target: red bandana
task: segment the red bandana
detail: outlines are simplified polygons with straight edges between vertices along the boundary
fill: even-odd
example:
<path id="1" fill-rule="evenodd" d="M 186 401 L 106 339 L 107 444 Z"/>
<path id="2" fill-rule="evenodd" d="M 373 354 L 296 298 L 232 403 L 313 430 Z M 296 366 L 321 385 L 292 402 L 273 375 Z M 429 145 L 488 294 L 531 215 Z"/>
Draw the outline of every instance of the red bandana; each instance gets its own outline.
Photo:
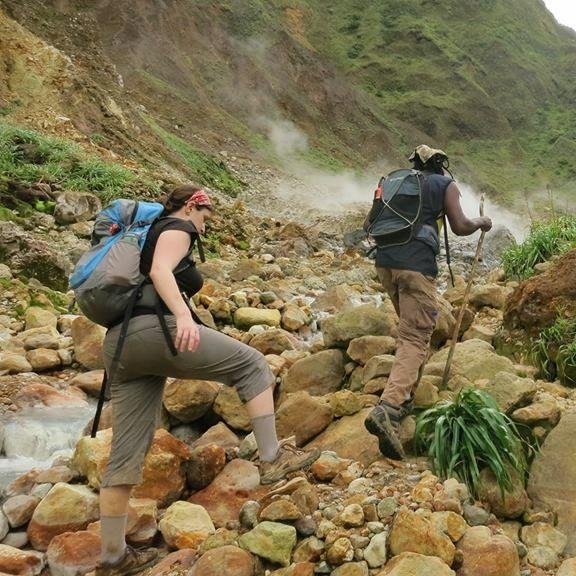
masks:
<path id="1" fill-rule="evenodd" d="M 207 193 L 203 190 L 198 190 L 190 197 L 189 201 L 197 206 L 203 206 L 207 207 L 212 208 L 212 203 Z"/>

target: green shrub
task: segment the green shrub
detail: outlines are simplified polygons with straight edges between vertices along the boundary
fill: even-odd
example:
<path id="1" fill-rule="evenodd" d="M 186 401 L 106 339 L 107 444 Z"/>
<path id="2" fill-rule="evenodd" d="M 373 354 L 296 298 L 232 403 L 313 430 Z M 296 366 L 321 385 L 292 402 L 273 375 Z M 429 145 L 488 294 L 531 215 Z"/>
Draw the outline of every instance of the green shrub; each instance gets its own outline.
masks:
<path id="1" fill-rule="evenodd" d="M 542 330 L 538 336 L 533 341 L 532 350 L 533 358 L 540 371 L 540 375 L 552 381 L 559 377 L 563 383 L 576 385 L 576 318 L 568 318 L 558 317 L 552 325 Z"/>
<path id="2" fill-rule="evenodd" d="M 472 388 L 464 388 L 453 401 L 443 401 L 420 415 L 417 420 L 415 438 L 415 444 L 418 450 L 427 447 L 427 451 L 433 471 L 444 479 L 455 477 L 466 484 L 475 497 L 478 493 L 480 471 L 486 467 L 492 471 L 503 494 L 512 489 L 512 471 L 517 472 L 521 478 L 525 477 L 527 466 L 522 440 L 516 427 L 510 418 L 500 411 L 494 399 L 486 392 Z"/>
<path id="3" fill-rule="evenodd" d="M 576 246 L 576 216 L 563 215 L 549 221 L 535 222 L 532 226 L 529 234 L 523 243 L 512 247 L 503 254 L 503 264 L 507 276 L 525 279 L 531 276 L 534 272 L 534 268 L 538 263 L 545 262 L 553 256 L 563 254 Z"/>

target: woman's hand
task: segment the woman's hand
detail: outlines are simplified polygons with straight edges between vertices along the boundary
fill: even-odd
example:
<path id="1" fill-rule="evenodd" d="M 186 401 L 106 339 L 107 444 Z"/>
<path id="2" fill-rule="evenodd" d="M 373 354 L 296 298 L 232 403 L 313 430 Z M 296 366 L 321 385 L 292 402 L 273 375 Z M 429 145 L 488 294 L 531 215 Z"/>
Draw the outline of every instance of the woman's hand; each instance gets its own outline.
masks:
<path id="1" fill-rule="evenodd" d="M 187 314 L 176 317 L 176 325 L 177 329 L 176 333 L 175 344 L 176 349 L 180 352 L 190 351 L 192 352 L 197 349 L 200 341 L 199 327 L 194 321 L 189 312 Z"/>

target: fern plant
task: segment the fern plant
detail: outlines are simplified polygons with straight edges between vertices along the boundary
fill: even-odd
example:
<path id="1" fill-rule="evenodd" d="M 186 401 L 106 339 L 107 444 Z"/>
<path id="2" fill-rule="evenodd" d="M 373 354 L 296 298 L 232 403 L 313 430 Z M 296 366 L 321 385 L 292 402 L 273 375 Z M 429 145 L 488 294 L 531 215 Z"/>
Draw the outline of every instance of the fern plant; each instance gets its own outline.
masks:
<path id="1" fill-rule="evenodd" d="M 416 448 L 428 454 L 433 471 L 442 478 L 455 477 L 467 485 L 472 495 L 478 496 L 480 471 L 487 466 L 493 472 L 502 493 L 512 490 L 512 471 L 517 472 L 522 479 L 526 476 L 527 464 L 523 441 L 514 422 L 499 409 L 494 399 L 486 392 L 473 388 L 464 388 L 453 401 L 444 401 L 422 413 L 418 418 L 416 426 L 415 441 Z"/>

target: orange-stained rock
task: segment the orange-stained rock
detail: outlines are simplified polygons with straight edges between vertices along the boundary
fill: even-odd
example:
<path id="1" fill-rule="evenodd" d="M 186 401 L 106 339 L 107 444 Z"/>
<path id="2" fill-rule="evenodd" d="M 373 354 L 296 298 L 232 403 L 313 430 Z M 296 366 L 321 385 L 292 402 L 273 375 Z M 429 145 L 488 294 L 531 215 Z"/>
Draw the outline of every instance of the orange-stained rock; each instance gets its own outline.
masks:
<path id="1" fill-rule="evenodd" d="M 136 498 L 152 498 L 157 502 L 159 507 L 165 507 L 178 498 L 185 486 L 185 479 L 184 462 L 189 458 L 190 450 L 188 446 L 163 429 L 157 429 L 155 434 L 153 442 L 144 462 L 142 482 L 134 488 L 132 495 Z M 97 433 L 97 438 L 83 437 L 77 444 L 73 459 L 73 467 L 81 474 L 87 478 L 89 485 L 95 488 L 99 488 L 102 476 L 107 464 L 112 436 L 111 428 Z"/>
<path id="2" fill-rule="evenodd" d="M 242 506 L 246 500 L 258 500 L 267 493 L 268 489 L 260 485 L 260 478 L 258 469 L 253 463 L 239 459 L 230 461 L 223 470 L 208 487 L 192 495 L 187 501 L 202 505 L 208 512 L 216 527 L 225 527 L 228 522 L 237 520 Z"/>
<path id="3" fill-rule="evenodd" d="M 67 576 L 75 574 L 85 574 L 95 568 L 100 559 L 100 551 L 101 543 L 98 535 L 88 531 L 80 531 L 76 532 L 67 532 L 54 537 L 50 543 L 46 555 L 47 560 L 52 576 Z"/>
<path id="4" fill-rule="evenodd" d="M 254 572 L 254 558 L 250 553 L 236 546 L 226 545 L 206 552 L 194 565 L 189 573 L 189 576 L 253 576 Z"/>
<path id="5" fill-rule="evenodd" d="M 99 517 L 99 507 L 98 496 L 87 487 L 82 485 L 71 485 L 63 483 L 56 483 L 35 509 L 27 530 L 31 545 L 38 550 L 45 551 L 54 537 L 65 532 L 74 532 L 85 529 L 88 525 Z"/>
<path id="6" fill-rule="evenodd" d="M 0 573 L 21 576 L 37 576 L 41 572 L 45 565 L 44 555 L 35 551 L 22 550 L 6 545 L 0 544 Z"/>

